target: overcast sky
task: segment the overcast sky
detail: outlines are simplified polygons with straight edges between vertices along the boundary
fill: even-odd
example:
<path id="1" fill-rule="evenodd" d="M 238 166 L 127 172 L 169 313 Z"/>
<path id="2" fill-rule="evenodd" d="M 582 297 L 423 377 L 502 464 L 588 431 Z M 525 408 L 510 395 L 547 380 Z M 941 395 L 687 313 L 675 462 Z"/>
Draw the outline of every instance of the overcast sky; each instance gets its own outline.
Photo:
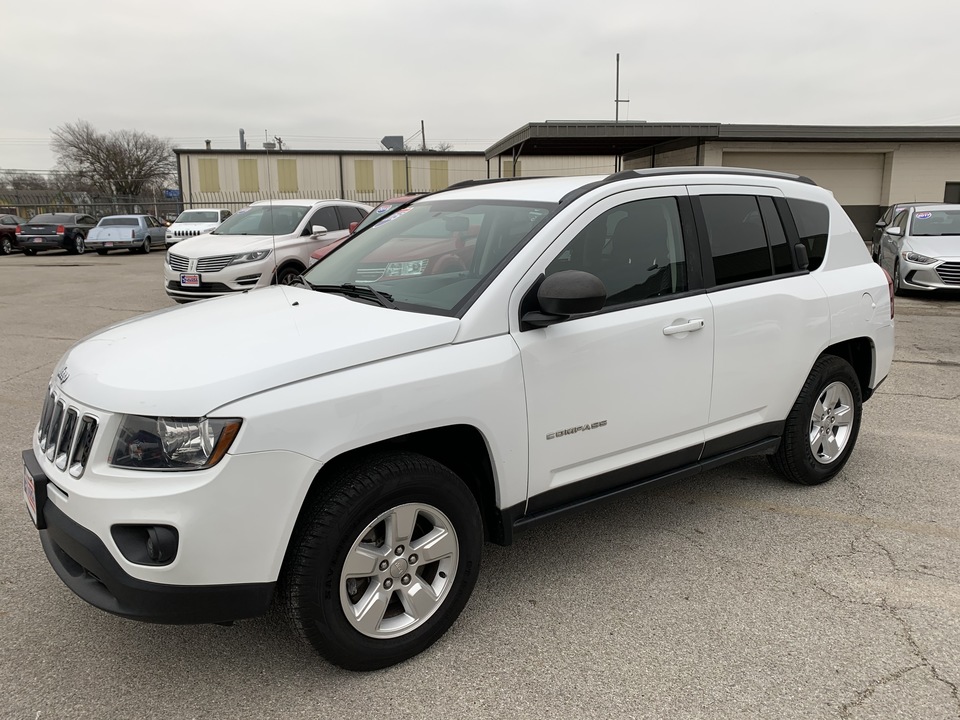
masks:
<path id="1" fill-rule="evenodd" d="M 269 0 L 131 2 L 127 0 L 34 0 L 6 9 L 0 59 L 5 95 L 0 116 L 0 169 L 50 170 L 57 166 L 49 147 L 50 129 L 83 118 L 101 130 L 140 129 L 184 147 L 238 147 L 238 128 L 245 127 L 249 146 L 259 148 L 265 134 L 281 136 L 289 148 L 376 149 L 384 135 L 402 135 L 418 144 L 421 119 L 429 146 L 446 141 L 459 150 L 482 150 L 526 123 L 549 120 L 612 120 L 614 116 L 616 53 L 620 53 L 621 120 L 797 124 L 960 125 L 960 84 L 957 79 L 960 3 L 955 0 L 508 0 L 389 2 L 378 0 Z"/>

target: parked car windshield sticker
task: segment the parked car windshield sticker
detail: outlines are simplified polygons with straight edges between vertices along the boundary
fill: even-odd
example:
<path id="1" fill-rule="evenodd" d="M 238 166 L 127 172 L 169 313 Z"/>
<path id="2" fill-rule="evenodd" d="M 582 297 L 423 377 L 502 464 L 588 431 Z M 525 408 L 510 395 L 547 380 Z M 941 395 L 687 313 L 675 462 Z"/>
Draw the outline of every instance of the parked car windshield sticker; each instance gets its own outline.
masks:
<path id="1" fill-rule="evenodd" d="M 375 211 L 377 214 L 381 214 L 386 212 L 391 209 L 394 205 L 382 205 L 378 207 L 377 207 Z"/>
<path id="2" fill-rule="evenodd" d="M 914 216 L 918 219 L 927 219 L 933 216 L 931 212 L 919 212 Z"/>

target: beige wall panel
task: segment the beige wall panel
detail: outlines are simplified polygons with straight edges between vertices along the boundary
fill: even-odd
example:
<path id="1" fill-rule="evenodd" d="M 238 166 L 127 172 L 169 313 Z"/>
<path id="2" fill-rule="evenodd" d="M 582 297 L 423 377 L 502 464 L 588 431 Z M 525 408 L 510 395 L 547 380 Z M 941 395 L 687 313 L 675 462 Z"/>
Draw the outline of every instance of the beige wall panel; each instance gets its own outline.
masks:
<path id="1" fill-rule="evenodd" d="M 654 157 L 654 167 L 675 167 L 692 166 L 697 164 L 697 148 L 695 147 L 681 149 L 663 152 L 657 152 Z"/>
<path id="2" fill-rule="evenodd" d="M 916 200 L 942 202 L 946 182 L 960 182 L 960 144 L 952 143 L 911 143 L 900 145 L 892 155 L 891 164 L 889 196 L 885 204 L 909 202 Z"/>
<path id="3" fill-rule="evenodd" d="M 884 155 L 879 153 L 862 153 L 840 152 L 831 153 L 797 152 L 746 152 L 723 150 L 723 166 L 754 168 L 792 173 L 810 177 L 819 185 L 832 191 L 841 205 L 880 205 L 884 164 Z"/>

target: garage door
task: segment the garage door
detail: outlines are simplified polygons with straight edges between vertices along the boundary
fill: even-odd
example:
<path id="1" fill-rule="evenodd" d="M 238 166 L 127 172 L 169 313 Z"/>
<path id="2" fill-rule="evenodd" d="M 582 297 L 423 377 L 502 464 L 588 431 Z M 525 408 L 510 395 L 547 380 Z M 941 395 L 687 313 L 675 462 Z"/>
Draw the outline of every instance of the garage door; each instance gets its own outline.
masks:
<path id="1" fill-rule="evenodd" d="M 884 162 L 884 155 L 875 153 L 817 153 L 739 152 L 723 150 L 723 166 L 765 169 L 792 173 L 810 177 L 819 185 L 832 191 L 838 201 L 854 221 L 864 238 L 869 238 L 873 224 L 880 215 L 880 201 Z"/>

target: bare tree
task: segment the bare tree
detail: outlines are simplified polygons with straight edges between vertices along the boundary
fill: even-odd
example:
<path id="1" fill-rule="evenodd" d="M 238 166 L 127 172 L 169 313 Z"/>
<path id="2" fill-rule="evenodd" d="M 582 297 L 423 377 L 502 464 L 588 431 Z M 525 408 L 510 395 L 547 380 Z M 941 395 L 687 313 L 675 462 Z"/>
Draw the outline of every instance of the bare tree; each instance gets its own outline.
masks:
<path id="1" fill-rule="evenodd" d="M 51 186 L 46 176 L 38 173 L 8 171 L 0 171 L 0 188 L 16 191 L 25 190 L 46 190 Z"/>
<path id="2" fill-rule="evenodd" d="M 432 145 L 432 150 L 440 152 L 444 152 L 449 151 L 453 149 L 453 144 L 445 141 Z"/>
<path id="3" fill-rule="evenodd" d="M 96 130 L 88 121 L 79 120 L 75 123 L 68 123 L 54 130 L 51 145 L 63 169 L 74 175 L 77 180 L 109 195 L 133 197 L 141 195 L 146 187 L 160 185 L 171 177 L 174 169 L 174 157 L 168 141 L 140 131 L 122 130 L 103 133 Z"/>

